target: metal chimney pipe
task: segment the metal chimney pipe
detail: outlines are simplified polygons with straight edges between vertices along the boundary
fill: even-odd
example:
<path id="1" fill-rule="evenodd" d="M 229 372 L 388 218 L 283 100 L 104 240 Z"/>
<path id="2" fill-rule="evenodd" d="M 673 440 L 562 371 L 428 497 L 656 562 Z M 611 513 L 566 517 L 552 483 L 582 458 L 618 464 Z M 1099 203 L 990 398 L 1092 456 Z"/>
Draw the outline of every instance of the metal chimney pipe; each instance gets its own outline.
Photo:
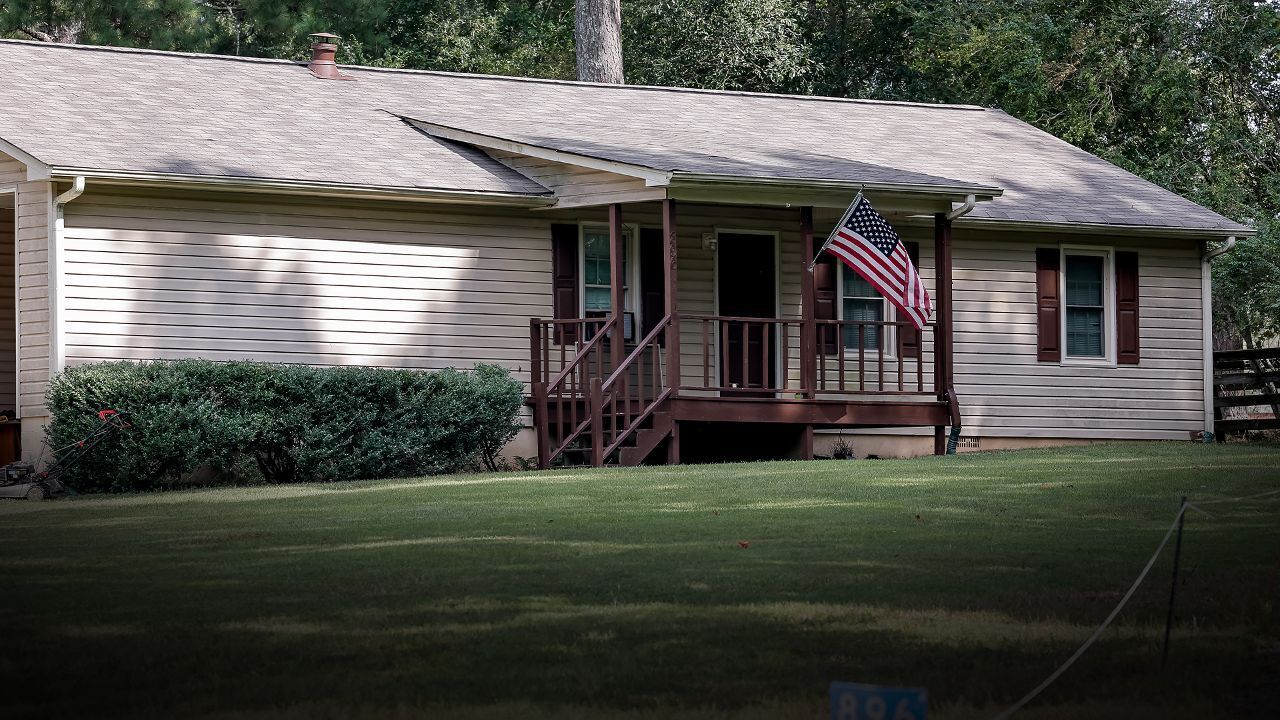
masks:
<path id="1" fill-rule="evenodd" d="M 317 78 L 335 80 L 350 80 L 353 79 L 340 73 L 335 60 L 340 36 L 327 32 L 311 33 L 309 37 L 312 41 L 312 58 L 308 65 L 310 72 Z"/>

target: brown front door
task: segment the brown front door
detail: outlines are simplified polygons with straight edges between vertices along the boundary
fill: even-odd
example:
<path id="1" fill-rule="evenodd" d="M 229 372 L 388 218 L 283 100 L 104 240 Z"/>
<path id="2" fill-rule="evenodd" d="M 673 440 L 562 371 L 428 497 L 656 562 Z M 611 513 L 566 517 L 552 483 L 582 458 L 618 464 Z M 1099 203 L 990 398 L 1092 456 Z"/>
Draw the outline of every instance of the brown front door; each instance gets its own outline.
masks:
<path id="1" fill-rule="evenodd" d="M 723 317 L 750 318 L 775 318 L 777 308 L 775 238 L 771 235 L 736 233 L 721 233 L 717 240 L 718 314 Z M 725 394 L 756 396 L 773 394 L 769 392 L 749 392 L 753 389 L 774 388 L 774 357 L 777 329 L 773 324 L 736 320 L 721 322 L 721 358 L 720 381 L 723 388 L 738 388 L 737 392 L 728 389 Z"/>

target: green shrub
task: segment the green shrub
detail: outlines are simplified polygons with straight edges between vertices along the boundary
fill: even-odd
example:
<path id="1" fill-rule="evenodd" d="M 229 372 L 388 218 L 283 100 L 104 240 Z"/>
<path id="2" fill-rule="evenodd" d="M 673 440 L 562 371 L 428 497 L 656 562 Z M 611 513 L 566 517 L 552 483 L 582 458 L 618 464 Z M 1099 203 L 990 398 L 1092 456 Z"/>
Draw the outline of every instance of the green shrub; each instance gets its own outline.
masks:
<path id="1" fill-rule="evenodd" d="M 90 434 L 98 425 L 97 411 L 108 407 L 126 413 L 133 426 L 96 447 L 90 457 L 69 472 L 66 482 L 81 491 L 146 490 L 173 486 L 199 469 L 207 471 L 208 482 L 250 482 L 243 469 L 254 468 L 262 481 L 274 483 L 324 481 L 449 473 L 480 462 L 492 469 L 499 450 L 517 433 L 522 387 L 502 368 L 480 365 L 470 372 L 451 370 L 424 372 L 356 367 L 328 368 L 249 362 L 175 361 L 97 363 L 70 368 L 53 378 L 46 396 L 53 420 L 46 431 L 49 447 L 62 447 Z"/>

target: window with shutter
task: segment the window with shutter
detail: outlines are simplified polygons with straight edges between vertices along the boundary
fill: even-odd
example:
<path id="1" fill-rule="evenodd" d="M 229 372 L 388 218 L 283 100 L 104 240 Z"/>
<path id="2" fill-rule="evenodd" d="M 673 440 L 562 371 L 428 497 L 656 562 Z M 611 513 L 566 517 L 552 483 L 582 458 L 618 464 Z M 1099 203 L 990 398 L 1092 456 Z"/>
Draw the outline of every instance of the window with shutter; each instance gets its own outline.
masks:
<path id="1" fill-rule="evenodd" d="M 1115 254 L 1116 280 L 1116 310 L 1117 362 L 1121 364 L 1138 364 L 1140 360 L 1139 333 L 1139 271 L 1138 252 L 1120 251 Z"/>
<path id="2" fill-rule="evenodd" d="M 817 320 L 837 320 L 838 277 L 839 273 L 836 259 L 825 252 L 815 263 L 813 270 L 814 294 L 814 313 Z M 822 354 L 831 355 L 838 351 L 839 345 L 835 325 L 818 324 L 816 341 Z M 815 251 L 817 241 L 815 237 Z"/>
<path id="3" fill-rule="evenodd" d="M 552 306 L 554 319 L 575 319 L 579 317 L 579 300 L 578 296 L 579 276 L 579 225 L 558 223 L 551 226 L 552 244 Z M 572 326 L 559 326 L 555 335 L 554 342 L 561 344 L 571 344 L 578 341 L 577 328 Z"/>
<path id="4" fill-rule="evenodd" d="M 900 326 L 898 331 L 900 335 L 899 348 L 903 357 L 916 358 L 920 357 L 921 348 L 920 343 L 921 331 L 912 326 Z M 918 242 L 906 242 L 908 256 L 919 273 L 920 261 L 920 247 Z M 900 312 L 897 317 L 901 320 L 906 320 Z"/>
<path id="5" fill-rule="evenodd" d="M 1038 331 L 1037 335 L 1038 353 L 1038 361 L 1055 362 L 1061 359 L 1060 337 L 1061 329 L 1060 290 L 1060 249 L 1056 248 L 1041 248 L 1036 250 L 1037 316 Z"/>
<path id="6" fill-rule="evenodd" d="M 582 318 L 606 318 L 610 316 L 612 277 L 609 230 L 607 225 L 589 224 L 583 223 L 581 234 L 582 272 L 580 282 L 582 297 Z M 622 229 L 623 321 L 623 336 L 625 341 L 635 341 L 637 300 L 635 292 L 637 260 L 637 244 L 633 241 L 637 228 L 633 225 L 624 225 Z"/>

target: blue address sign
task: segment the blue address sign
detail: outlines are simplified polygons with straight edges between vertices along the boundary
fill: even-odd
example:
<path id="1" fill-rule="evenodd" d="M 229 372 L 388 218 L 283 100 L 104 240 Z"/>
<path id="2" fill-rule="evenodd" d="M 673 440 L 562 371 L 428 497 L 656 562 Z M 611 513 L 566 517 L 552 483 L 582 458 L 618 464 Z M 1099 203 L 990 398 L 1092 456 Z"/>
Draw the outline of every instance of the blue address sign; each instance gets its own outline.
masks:
<path id="1" fill-rule="evenodd" d="M 830 687 L 830 720 L 927 720 L 927 692 L 923 689 L 886 687 L 855 683 L 833 682 Z"/>

